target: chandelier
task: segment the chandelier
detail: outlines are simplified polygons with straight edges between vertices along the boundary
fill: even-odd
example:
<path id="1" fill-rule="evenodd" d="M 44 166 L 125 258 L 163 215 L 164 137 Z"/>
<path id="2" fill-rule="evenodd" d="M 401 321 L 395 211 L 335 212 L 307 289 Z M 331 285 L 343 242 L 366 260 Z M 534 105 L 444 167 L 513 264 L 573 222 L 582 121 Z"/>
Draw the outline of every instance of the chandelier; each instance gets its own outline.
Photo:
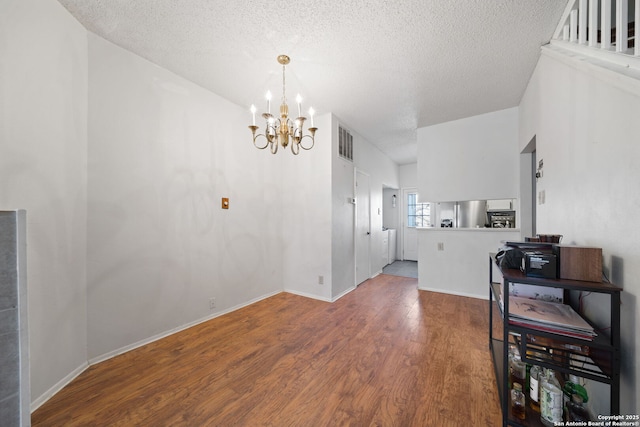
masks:
<path id="1" fill-rule="evenodd" d="M 274 155 L 277 151 L 280 144 L 284 150 L 291 143 L 291 150 L 295 156 L 298 154 L 301 148 L 305 150 L 310 150 L 314 145 L 314 140 L 316 129 L 313 120 L 314 112 L 313 108 L 309 108 L 310 121 L 309 134 L 304 135 L 303 127 L 307 117 L 302 116 L 301 109 L 302 99 L 298 93 L 296 99 L 298 110 L 298 117 L 293 120 L 289 118 L 289 108 L 286 101 L 285 88 L 285 66 L 290 63 L 290 58 L 286 55 L 278 55 L 277 60 L 282 66 L 282 102 L 280 106 L 280 117 L 276 117 L 271 114 L 271 91 L 267 92 L 266 96 L 267 104 L 267 111 L 261 115 L 266 121 L 264 134 L 255 134 L 259 127 L 256 124 L 255 119 L 256 107 L 251 104 L 252 123 L 249 127 L 252 133 L 254 146 L 259 149 L 264 149 L 268 147 Z M 261 145 L 258 141 L 260 136 L 264 138 L 264 145 Z M 304 146 L 303 141 L 308 144 Z M 306 137 L 310 141 L 305 141 Z"/>

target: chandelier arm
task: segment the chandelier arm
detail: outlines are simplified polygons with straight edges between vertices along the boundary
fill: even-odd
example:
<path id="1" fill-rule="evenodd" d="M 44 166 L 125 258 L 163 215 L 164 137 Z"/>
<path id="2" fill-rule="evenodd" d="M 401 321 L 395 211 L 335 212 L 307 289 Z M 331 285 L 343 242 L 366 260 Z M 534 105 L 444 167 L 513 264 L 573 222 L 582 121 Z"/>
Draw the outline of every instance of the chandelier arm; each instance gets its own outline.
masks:
<path id="1" fill-rule="evenodd" d="M 253 137 L 253 142 L 255 147 L 259 149 L 265 149 L 269 146 L 270 142 L 267 137 L 263 134 L 258 134 Z M 256 141 L 260 138 L 258 137 L 262 137 L 265 139 L 265 143 L 264 146 L 258 145 L 258 143 Z"/>
<path id="2" fill-rule="evenodd" d="M 298 155 L 300 151 L 300 146 L 299 142 L 293 141 L 291 145 L 291 150 L 294 155 Z"/>
<path id="3" fill-rule="evenodd" d="M 308 134 L 301 137 L 299 143 L 300 147 L 304 149 L 305 150 L 309 150 L 314 147 L 315 141 L 315 134 L 314 136 L 315 130 L 313 134 Z M 305 138 L 309 138 L 311 141 L 311 145 L 307 147 L 304 146 L 303 142 Z"/>
<path id="4" fill-rule="evenodd" d="M 295 133 L 295 129 L 293 125 L 289 122 L 287 132 L 288 138 L 291 143 L 295 143 L 296 142 Z"/>
<path id="5" fill-rule="evenodd" d="M 251 130 L 252 134 L 252 140 L 255 147 L 259 149 L 265 149 L 269 144 L 269 138 L 265 135 L 267 134 L 256 134 L 257 129 L 258 131 L 258 126 L 253 125 L 248 127 Z M 260 138 L 258 137 L 264 137 L 266 142 L 264 146 L 259 145 L 256 141 Z"/>
<path id="6" fill-rule="evenodd" d="M 315 143 L 315 140 L 313 136 L 309 135 L 306 135 L 301 138 L 299 143 L 300 147 L 302 147 L 303 150 L 311 150 L 313 147 Z M 310 145 L 307 147 L 306 148 L 302 142 L 303 142 L 305 138 L 309 138 L 311 141 L 311 145 Z"/>

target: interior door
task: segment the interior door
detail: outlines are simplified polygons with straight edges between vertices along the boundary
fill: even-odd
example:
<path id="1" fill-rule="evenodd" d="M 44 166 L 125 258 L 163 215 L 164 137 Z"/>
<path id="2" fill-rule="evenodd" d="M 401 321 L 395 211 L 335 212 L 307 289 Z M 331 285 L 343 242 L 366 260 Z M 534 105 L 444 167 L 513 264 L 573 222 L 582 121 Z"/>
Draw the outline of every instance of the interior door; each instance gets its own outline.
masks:
<path id="1" fill-rule="evenodd" d="M 415 207 L 417 199 L 417 193 L 416 189 L 403 189 L 403 209 L 402 218 L 403 229 L 403 250 L 402 259 L 405 260 L 418 261 L 418 232 L 415 223 L 409 219 L 415 211 Z"/>
<path id="2" fill-rule="evenodd" d="M 356 170 L 355 186 L 356 204 L 355 248 L 356 252 L 355 256 L 356 262 L 356 284 L 360 284 L 371 277 L 371 264 L 370 260 L 371 246 L 370 203 L 370 180 L 369 176 L 361 171 Z"/>

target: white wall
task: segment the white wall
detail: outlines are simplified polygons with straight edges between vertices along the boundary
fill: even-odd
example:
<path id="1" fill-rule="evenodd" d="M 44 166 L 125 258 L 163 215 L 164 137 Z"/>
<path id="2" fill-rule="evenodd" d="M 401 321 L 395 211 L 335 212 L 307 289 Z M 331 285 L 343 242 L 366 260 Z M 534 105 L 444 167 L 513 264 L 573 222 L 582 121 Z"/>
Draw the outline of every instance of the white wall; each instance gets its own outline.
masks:
<path id="1" fill-rule="evenodd" d="M 33 400 L 48 396 L 56 386 L 86 366 L 87 355 L 86 304 L 86 200 L 87 183 L 86 170 L 87 112 L 87 40 L 85 31 L 57 1 L 25 0 L 4 0 L 0 20 L 0 209 L 24 208 L 27 212 L 27 274 L 30 352 L 31 392 Z"/>
<path id="2" fill-rule="evenodd" d="M 399 222 L 400 204 L 402 201 L 402 193 L 400 189 L 392 188 L 384 188 L 382 196 L 383 208 L 383 227 L 391 229 L 399 229 Z M 394 196 L 395 194 L 395 207 L 393 204 Z"/>
<path id="3" fill-rule="evenodd" d="M 364 172 L 370 176 L 370 187 L 371 195 L 370 200 L 371 240 L 371 268 L 372 276 L 380 273 L 386 264 L 386 258 L 383 258 L 383 220 L 382 212 L 383 208 L 383 187 L 388 187 L 399 188 L 399 172 L 398 165 L 389 158 L 376 147 L 371 144 L 358 134 L 354 132 L 354 163 L 357 169 Z"/>
<path id="4" fill-rule="evenodd" d="M 249 114 L 238 106 L 96 36 L 89 33 L 89 134 L 88 309 L 89 359 L 97 360 L 154 337 L 282 290 L 282 212 L 286 211 L 277 178 L 282 158 L 254 148 L 247 127 Z M 230 197 L 230 209 L 221 209 L 221 197 Z M 209 308 L 209 298 L 216 298 L 214 311 Z"/>
<path id="5" fill-rule="evenodd" d="M 401 188 L 413 188 L 417 187 L 418 183 L 418 172 L 417 163 L 408 164 L 399 166 L 399 174 L 400 184 Z"/>
<path id="6" fill-rule="evenodd" d="M 519 190 L 518 181 L 518 112 L 517 107 L 418 129 L 417 133 L 418 149 L 418 190 L 421 201 L 456 201 L 517 198 Z"/>
<path id="7" fill-rule="evenodd" d="M 315 118 L 314 123 L 318 128 L 313 149 L 306 151 L 302 150 L 296 157 L 290 151 L 276 154 L 282 157 L 282 171 L 278 179 L 281 185 L 281 191 L 275 196 L 281 211 L 283 250 L 279 253 L 272 254 L 274 262 L 281 258 L 284 289 L 289 292 L 329 301 L 331 297 L 332 287 L 331 246 L 332 228 L 332 211 L 331 152 L 332 148 L 331 115 L 325 114 Z M 319 276 L 323 276 L 323 284 L 320 284 Z M 264 157 L 263 161 L 273 160 Z"/>
<path id="8" fill-rule="evenodd" d="M 489 265 L 489 253 L 498 251 L 504 241 L 520 241 L 520 230 L 483 228 L 477 229 L 459 229 L 427 228 L 418 230 L 419 254 L 419 288 L 421 289 L 464 296 L 487 299 L 489 295 L 488 283 Z M 441 243 L 443 250 L 438 249 Z"/>
<path id="9" fill-rule="evenodd" d="M 331 157 L 332 171 L 332 236 L 331 240 L 332 266 L 332 296 L 334 300 L 355 287 L 355 251 L 354 230 L 355 222 L 354 218 L 356 206 L 350 202 L 354 196 L 354 164 L 339 157 L 338 150 L 338 139 L 339 121 L 333 114 L 331 118 L 332 140 L 332 153 Z"/>
<path id="10" fill-rule="evenodd" d="M 538 182 L 538 191 L 546 192 L 546 203 L 537 207 L 538 233 L 563 233 L 564 242 L 603 248 L 604 271 L 612 282 L 623 287 L 621 313 L 622 349 L 621 414 L 637 414 L 640 409 L 637 386 L 640 381 L 639 357 L 640 353 L 638 299 L 640 292 L 640 245 L 640 224 L 637 219 L 640 201 L 637 185 L 640 181 L 638 162 L 640 158 L 640 122 L 638 116 L 640 109 L 640 79 L 622 76 L 627 70 L 610 71 L 594 65 L 592 61 L 559 54 L 555 49 L 545 49 L 523 99 L 521 107 L 520 146 L 524 147 L 535 134 L 538 159 L 544 159 L 544 176 Z M 584 299 L 587 315 L 596 318 L 600 327 L 608 327 L 607 312 L 603 312 L 597 306 L 606 306 L 607 301 L 592 295 Z M 596 414 L 600 405 L 608 406 L 608 399 L 589 399 Z"/>
<path id="11" fill-rule="evenodd" d="M 517 198 L 519 189 L 518 122 L 518 108 L 514 108 L 418 129 L 418 189 L 420 200 L 434 202 Z M 487 299 L 488 252 L 497 251 L 503 240 L 520 240 L 520 230 L 501 232 L 494 230 L 419 230 L 418 240 L 419 250 L 419 288 Z M 444 243 L 444 251 L 438 251 L 438 243 Z"/>

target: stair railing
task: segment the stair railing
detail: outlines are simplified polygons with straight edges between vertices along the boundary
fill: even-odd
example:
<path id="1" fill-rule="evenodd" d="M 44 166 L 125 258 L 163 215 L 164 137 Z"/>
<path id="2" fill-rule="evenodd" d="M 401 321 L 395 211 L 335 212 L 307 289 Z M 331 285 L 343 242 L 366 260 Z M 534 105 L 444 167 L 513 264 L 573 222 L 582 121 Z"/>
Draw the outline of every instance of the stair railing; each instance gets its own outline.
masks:
<path id="1" fill-rule="evenodd" d="M 640 70 L 640 43 L 637 35 L 640 31 L 640 0 L 570 0 L 552 38 L 551 44 L 579 51 L 589 56 L 593 56 L 628 67 Z M 630 17 L 630 10 L 635 12 Z"/>

